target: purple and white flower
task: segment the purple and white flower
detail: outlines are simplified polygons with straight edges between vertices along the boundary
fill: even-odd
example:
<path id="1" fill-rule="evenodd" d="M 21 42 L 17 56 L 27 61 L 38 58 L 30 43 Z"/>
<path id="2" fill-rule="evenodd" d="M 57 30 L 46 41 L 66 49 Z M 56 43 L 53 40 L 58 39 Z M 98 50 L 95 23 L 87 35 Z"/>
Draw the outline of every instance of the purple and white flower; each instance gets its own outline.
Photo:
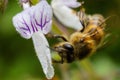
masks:
<path id="1" fill-rule="evenodd" d="M 56 18 L 64 25 L 71 28 L 78 30 L 82 30 L 83 27 L 81 23 L 80 22 L 79 18 L 76 14 L 75 11 L 74 11 L 70 8 L 76 8 L 82 5 L 81 4 L 80 2 L 77 2 L 77 0 L 52 0 L 51 5 L 53 9 L 53 12 Z"/>
<path id="2" fill-rule="evenodd" d="M 31 6 L 30 8 L 29 2 L 23 2 L 23 6 L 24 10 L 13 17 L 13 24 L 18 32 L 23 38 L 30 39 L 32 37 L 33 42 L 35 50 L 42 66 L 44 72 L 47 78 L 50 79 L 54 76 L 54 69 L 53 69 L 51 57 L 50 52 L 49 45 L 44 35 L 45 34 L 46 34 L 50 31 L 51 27 L 52 19 L 52 10 L 50 6 L 49 5 L 46 0 L 41 0 L 39 3 L 34 6 Z"/>

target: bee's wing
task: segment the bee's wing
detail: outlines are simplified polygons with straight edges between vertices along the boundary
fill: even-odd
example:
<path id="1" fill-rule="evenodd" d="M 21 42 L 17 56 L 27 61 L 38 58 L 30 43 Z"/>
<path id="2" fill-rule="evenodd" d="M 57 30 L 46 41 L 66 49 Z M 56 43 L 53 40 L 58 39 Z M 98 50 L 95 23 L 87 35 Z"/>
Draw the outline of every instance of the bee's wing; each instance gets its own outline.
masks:
<path id="1" fill-rule="evenodd" d="M 50 49 L 48 47 L 49 45 L 45 37 L 42 32 L 38 31 L 39 32 L 34 33 L 32 37 L 35 50 L 37 54 L 38 58 L 39 59 L 42 66 L 44 72 L 47 78 L 50 79 L 54 76 L 54 70 L 52 64 L 52 62 L 50 53 Z"/>
<path id="2" fill-rule="evenodd" d="M 118 27 L 119 21 L 120 21 L 118 16 L 116 15 L 111 15 L 113 16 L 108 16 L 103 23 L 107 24 L 106 25 L 105 29 L 104 27 L 105 34 L 100 44 L 98 45 L 97 50 L 97 51 L 101 51 L 101 50 L 105 49 L 113 44 L 116 44 L 117 43 L 119 39 L 118 40 L 119 36 L 117 30 L 119 30 L 119 25 Z"/>
<path id="3" fill-rule="evenodd" d="M 105 31 L 110 32 L 112 31 L 112 33 L 114 29 L 115 31 L 118 30 L 119 30 L 119 25 L 118 27 L 120 19 L 119 16 L 115 15 L 110 15 L 112 16 L 108 16 L 105 20 L 106 26 L 107 26 Z"/>

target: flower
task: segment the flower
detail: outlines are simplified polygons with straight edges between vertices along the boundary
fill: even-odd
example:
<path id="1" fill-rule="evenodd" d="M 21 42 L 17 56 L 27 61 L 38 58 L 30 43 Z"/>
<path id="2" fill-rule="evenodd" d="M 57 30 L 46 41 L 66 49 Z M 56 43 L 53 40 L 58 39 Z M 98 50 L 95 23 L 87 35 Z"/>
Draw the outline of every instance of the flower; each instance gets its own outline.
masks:
<path id="1" fill-rule="evenodd" d="M 75 14 L 77 13 L 70 8 L 76 8 L 80 6 L 81 6 L 82 3 L 77 2 L 77 0 L 52 0 L 51 5 L 53 9 L 53 12 L 56 18 L 64 25 L 68 27 L 69 27 L 73 28 L 77 30 L 82 30 L 83 27 L 81 23 L 80 22 L 79 17 Z"/>
<path id="2" fill-rule="evenodd" d="M 52 10 L 50 6 L 49 5 L 46 0 L 41 0 L 39 3 L 34 6 L 31 6 L 30 8 L 29 2 L 25 2 L 25 4 L 23 1 L 23 6 L 24 10 L 13 17 L 13 24 L 18 32 L 22 37 L 26 39 L 30 39 L 32 37 L 33 42 L 35 50 L 42 66 L 44 72 L 47 78 L 50 79 L 54 76 L 54 70 L 52 64 L 51 56 L 50 54 L 49 45 L 44 35 L 45 34 L 46 34 L 50 31 L 51 27 L 52 19 Z"/>

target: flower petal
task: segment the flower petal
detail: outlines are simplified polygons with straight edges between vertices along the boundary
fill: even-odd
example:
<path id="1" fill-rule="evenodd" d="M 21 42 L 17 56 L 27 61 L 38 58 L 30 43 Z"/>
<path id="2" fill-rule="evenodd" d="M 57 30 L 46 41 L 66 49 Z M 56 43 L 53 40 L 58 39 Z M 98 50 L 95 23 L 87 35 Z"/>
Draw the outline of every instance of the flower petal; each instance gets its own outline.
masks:
<path id="1" fill-rule="evenodd" d="M 52 6 L 53 4 L 56 5 L 63 6 L 64 5 L 68 7 L 75 8 L 79 7 L 80 5 L 81 7 L 81 3 L 79 2 L 76 1 L 78 0 L 52 0 Z"/>
<path id="2" fill-rule="evenodd" d="M 72 8 L 76 8 L 82 5 L 81 4 L 80 2 L 77 2 L 77 0 L 61 0 L 65 5 Z"/>
<path id="3" fill-rule="evenodd" d="M 40 28 L 44 34 L 48 33 L 51 29 L 52 19 L 52 9 L 46 1 L 47 0 L 42 0 L 40 4 L 39 2 L 35 7 L 34 5 L 35 9 L 34 12 L 33 17 L 35 20 L 35 22 L 36 26 Z M 40 15 L 40 13 L 41 13 L 41 14 Z"/>
<path id="4" fill-rule="evenodd" d="M 28 39 L 32 36 L 33 32 L 31 24 L 32 24 L 32 20 L 31 22 L 32 19 L 30 17 L 30 9 L 31 8 L 27 9 L 13 17 L 13 24 L 18 32 L 19 32 L 21 36 L 27 39 Z"/>
<path id="5" fill-rule="evenodd" d="M 49 46 L 47 41 L 45 37 L 42 32 L 38 31 L 39 32 L 35 32 L 32 37 L 34 45 L 35 50 L 37 54 L 38 58 L 39 59 L 42 66 L 44 72 L 47 78 L 50 79 L 54 76 L 54 69 L 53 69 L 51 57 L 49 47 L 48 49 Z"/>
<path id="6" fill-rule="evenodd" d="M 15 16 L 13 18 L 13 23 L 16 29 L 21 35 L 23 37 L 27 39 L 29 39 L 32 35 L 34 33 L 40 30 L 41 31 L 45 34 L 49 32 L 51 28 L 52 16 L 52 10 L 48 3 L 47 4 L 46 0 L 41 0 L 43 1 L 40 1 L 37 5 L 30 7 L 26 9 L 20 13 L 19 13 Z"/>
<path id="7" fill-rule="evenodd" d="M 81 23 L 80 22 L 79 18 L 76 14 L 76 12 L 72 10 L 72 9 L 65 5 L 60 5 L 60 3 L 54 0 L 53 0 L 51 6 L 52 4 L 53 12 L 54 14 L 57 19 L 64 25 L 71 28 L 78 30 L 82 30 L 83 27 Z M 69 3 L 70 0 L 68 2 Z M 58 1 L 59 1 L 60 0 L 58 0 Z M 68 0 L 65 0 L 66 1 Z M 74 0 L 71 0 L 72 1 Z M 63 1 L 63 0 L 62 0 L 62 1 Z"/>

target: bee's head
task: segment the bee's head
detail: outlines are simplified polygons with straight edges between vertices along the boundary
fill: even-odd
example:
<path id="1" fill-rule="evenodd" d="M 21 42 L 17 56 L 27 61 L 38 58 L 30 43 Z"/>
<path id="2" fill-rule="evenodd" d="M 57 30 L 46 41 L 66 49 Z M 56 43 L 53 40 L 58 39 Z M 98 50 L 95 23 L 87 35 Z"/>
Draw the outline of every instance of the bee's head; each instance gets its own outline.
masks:
<path id="1" fill-rule="evenodd" d="M 63 48 L 67 50 L 68 51 L 73 51 L 74 49 L 72 45 L 68 43 L 64 43 L 66 44 L 63 44 Z"/>
<path id="2" fill-rule="evenodd" d="M 54 49 L 57 53 L 58 51 L 58 53 L 61 58 L 62 63 L 65 62 L 69 63 L 73 61 L 74 59 L 74 47 L 68 42 L 62 42 L 58 44 L 54 47 Z"/>
<path id="3" fill-rule="evenodd" d="M 67 52 L 73 52 L 74 48 L 73 47 L 70 43 L 66 42 L 61 42 L 63 43 L 60 43 L 54 46 L 55 51 L 60 52 L 58 53 Z"/>

